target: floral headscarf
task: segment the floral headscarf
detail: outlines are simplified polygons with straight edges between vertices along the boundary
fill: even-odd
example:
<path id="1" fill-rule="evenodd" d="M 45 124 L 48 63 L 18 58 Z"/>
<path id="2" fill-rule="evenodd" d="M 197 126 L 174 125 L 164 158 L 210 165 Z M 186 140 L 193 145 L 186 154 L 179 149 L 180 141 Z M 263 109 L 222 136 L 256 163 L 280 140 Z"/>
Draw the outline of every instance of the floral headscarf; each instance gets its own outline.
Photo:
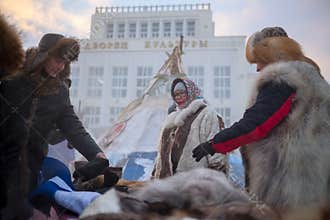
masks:
<path id="1" fill-rule="evenodd" d="M 174 91 L 176 84 L 180 82 L 183 83 L 186 89 L 187 93 L 187 104 L 184 106 L 187 107 L 193 100 L 201 98 L 201 91 L 193 81 L 187 78 L 176 78 L 173 82 L 171 86 L 171 95 L 173 99 L 174 100 L 175 100 Z M 178 104 L 177 107 L 179 107 Z"/>

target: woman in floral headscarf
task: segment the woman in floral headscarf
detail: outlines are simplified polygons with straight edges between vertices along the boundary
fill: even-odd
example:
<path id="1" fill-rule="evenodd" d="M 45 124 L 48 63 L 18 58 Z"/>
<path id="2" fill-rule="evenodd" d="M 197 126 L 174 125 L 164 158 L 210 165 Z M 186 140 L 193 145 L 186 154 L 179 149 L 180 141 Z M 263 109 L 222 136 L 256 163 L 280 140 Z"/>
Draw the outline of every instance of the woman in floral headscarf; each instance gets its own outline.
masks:
<path id="1" fill-rule="evenodd" d="M 163 126 L 160 141 L 158 145 L 158 154 L 153 172 L 153 178 L 162 178 L 173 175 L 177 172 L 186 171 L 194 168 L 205 167 L 213 168 L 219 170 L 224 170 L 226 162 L 225 156 L 221 155 L 207 157 L 203 160 L 197 163 L 192 158 L 192 147 L 208 140 L 222 128 L 219 122 L 220 118 L 215 111 L 210 108 L 202 98 L 200 95 L 200 90 L 192 80 L 178 78 L 173 81 L 171 88 L 171 95 L 176 105 L 176 110 L 169 115 Z"/>

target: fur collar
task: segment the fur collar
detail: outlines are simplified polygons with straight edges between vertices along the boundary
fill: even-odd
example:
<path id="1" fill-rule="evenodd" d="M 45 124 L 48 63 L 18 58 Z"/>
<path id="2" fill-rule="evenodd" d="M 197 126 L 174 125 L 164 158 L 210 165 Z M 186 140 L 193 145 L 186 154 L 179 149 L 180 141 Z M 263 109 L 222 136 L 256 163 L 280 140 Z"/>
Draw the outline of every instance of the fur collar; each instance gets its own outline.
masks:
<path id="1" fill-rule="evenodd" d="M 330 93 L 329 89 L 329 85 L 322 77 L 318 71 L 316 67 L 306 62 L 298 61 L 291 61 L 287 62 L 279 62 L 266 66 L 260 73 L 260 75 L 256 82 L 253 90 L 252 91 L 252 99 L 249 104 L 249 106 L 253 105 L 259 91 L 265 84 L 269 82 L 280 83 L 285 83 L 297 90 L 296 94 L 295 99 L 300 99 L 306 102 L 316 96 L 328 97 Z"/>
<path id="2" fill-rule="evenodd" d="M 197 112 L 201 107 L 206 106 L 206 104 L 203 99 L 196 99 L 189 104 L 189 106 L 182 110 L 176 111 L 172 113 L 168 116 L 164 126 L 164 128 L 171 128 L 176 126 L 179 127 L 183 125 L 184 125 L 186 118 L 191 115 Z"/>

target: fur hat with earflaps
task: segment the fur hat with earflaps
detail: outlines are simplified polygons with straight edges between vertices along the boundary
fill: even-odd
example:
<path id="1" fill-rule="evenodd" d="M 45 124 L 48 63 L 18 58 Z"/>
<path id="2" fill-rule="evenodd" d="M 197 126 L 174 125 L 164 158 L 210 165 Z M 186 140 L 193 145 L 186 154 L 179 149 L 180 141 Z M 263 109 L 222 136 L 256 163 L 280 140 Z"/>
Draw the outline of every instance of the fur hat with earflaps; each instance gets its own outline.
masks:
<path id="1" fill-rule="evenodd" d="M 39 84 L 42 83 L 44 86 L 40 89 L 39 94 L 42 95 L 46 95 L 50 94 L 57 93 L 61 83 L 66 81 L 69 77 L 70 73 L 70 63 L 78 59 L 80 48 L 79 44 L 77 40 L 73 38 L 67 38 L 62 35 L 53 33 L 48 33 L 43 36 L 40 41 L 37 47 L 30 48 L 26 52 L 26 60 L 24 64 L 22 74 L 26 74 L 30 76 L 33 80 Z M 47 60 L 52 57 L 58 57 L 63 59 L 67 62 L 62 72 L 58 74 L 56 78 L 50 77 L 46 75 L 46 81 L 43 72 L 43 67 Z"/>
<path id="2" fill-rule="evenodd" d="M 24 67 L 25 72 L 32 72 L 39 68 L 48 58 L 53 57 L 58 57 L 62 58 L 68 62 L 64 70 L 60 75 L 61 79 L 62 78 L 68 77 L 70 70 L 69 68 L 70 62 L 75 61 L 78 59 L 80 48 L 79 44 L 77 40 L 73 38 L 67 38 L 62 35 L 53 33 L 48 33 L 43 36 L 40 41 L 37 47 L 31 48 L 27 50 L 26 55 L 26 61 Z"/>
<path id="3" fill-rule="evenodd" d="M 23 49 L 21 40 L 19 35 L 15 28 L 7 22 L 4 16 L 0 14 L 0 79 L 16 72 L 22 65 L 24 61 L 24 56 L 25 54 Z"/>
<path id="4" fill-rule="evenodd" d="M 311 59 L 305 56 L 302 50 L 300 45 L 294 40 L 288 37 L 288 36 L 284 29 L 280 27 L 267 27 L 260 31 L 255 33 L 251 36 L 249 38 L 246 45 L 246 57 L 249 63 L 259 63 L 268 64 L 281 61 L 301 61 L 306 62 L 312 65 L 320 72 L 319 66 Z"/>

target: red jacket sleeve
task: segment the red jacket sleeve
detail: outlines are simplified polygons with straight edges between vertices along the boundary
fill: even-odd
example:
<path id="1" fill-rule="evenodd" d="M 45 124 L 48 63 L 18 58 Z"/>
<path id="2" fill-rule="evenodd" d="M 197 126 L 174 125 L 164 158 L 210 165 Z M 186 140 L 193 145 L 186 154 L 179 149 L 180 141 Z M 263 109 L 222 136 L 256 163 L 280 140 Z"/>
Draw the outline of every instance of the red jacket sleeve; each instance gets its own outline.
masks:
<path id="1" fill-rule="evenodd" d="M 295 89 L 284 83 L 280 84 L 268 83 L 260 90 L 254 105 L 245 111 L 243 118 L 239 121 L 235 123 L 230 127 L 222 131 L 215 135 L 212 141 L 212 146 L 216 152 L 225 154 L 241 146 L 264 138 L 282 121 L 283 121 L 290 112 L 295 94 Z"/>

